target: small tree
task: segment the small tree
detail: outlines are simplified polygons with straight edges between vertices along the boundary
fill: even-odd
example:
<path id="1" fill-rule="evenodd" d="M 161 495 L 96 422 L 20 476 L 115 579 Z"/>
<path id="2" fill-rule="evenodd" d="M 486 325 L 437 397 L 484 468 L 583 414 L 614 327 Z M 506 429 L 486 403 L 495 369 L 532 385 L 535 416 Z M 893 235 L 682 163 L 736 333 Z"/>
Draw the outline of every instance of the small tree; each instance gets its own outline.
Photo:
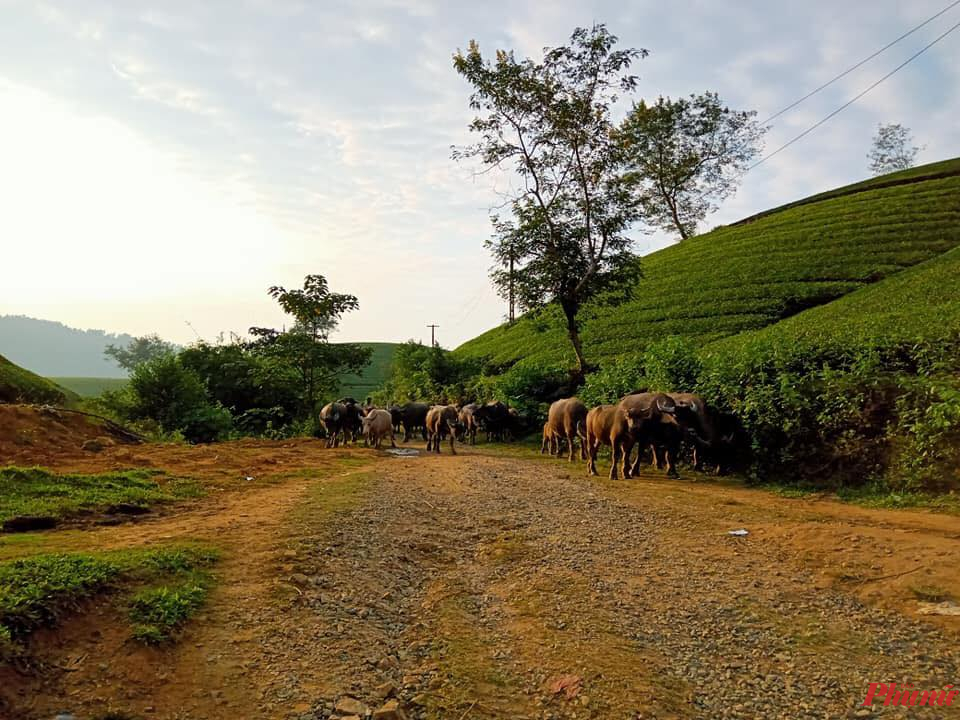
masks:
<path id="1" fill-rule="evenodd" d="M 361 371 L 369 362 L 372 349 L 353 344 L 329 344 L 329 335 L 337 326 L 342 315 L 358 308 L 359 304 L 356 296 L 330 292 L 326 279 L 321 275 L 307 275 L 302 290 L 288 290 L 280 286 L 271 287 L 268 292 L 294 320 L 293 328 L 283 331 L 267 328 L 249 328 L 256 339 L 251 347 L 274 364 L 276 372 L 281 373 L 285 370 L 294 374 L 300 385 L 303 411 L 318 424 L 319 420 L 318 398 L 322 392 L 335 390 L 340 373 Z"/>
<path id="2" fill-rule="evenodd" d="M 867 156 L 870 161 L 870 169 L 875 176 L 906 169 L 914 166 L 918 154 L 924 148 L 912 145 L 913 139 L 911 131 L 899 124 L 879 124 L 877 132 L 873 139 L 872 147 Z"/>
<path id="3" fill-rule="evenodd" d="M 618 132 L 628 169 L 627 177 L 647 222 L 668 232 L 676 231 L 683 240 L 695 234 L 697 225 L 725 199 L 734 193 L 745 170 L 760 152 L 765 128 L 757 124 L 755 111 L 733 111 L 723 105 L 717 94 L 709 92 L 675 100 L 661 97 L 652 105 L 642 101 L 634 105 Z"/>
<path id="4" fill-rule="evenodd" d="M 110 344 L 104 349 L 104 355 L 111 358 L 122 368 L 128 371 L 132 371 L 139 365 L 163 356 L 176 354 L 178 347 L 174 344 L 166 341 L 154 334 L 134 338 L 125 348 Z"/>
<path id="5" fill-rule="evenodd" d="M 474 144 L 453 151 L 454 159 L 479 158 L 488 169 L 499 168 L 515 172 L 520 186 L 506 198 L 512 218 L 493 217 L 495 235 L 488 243 L 497 261 L 491 278 L 502 293 L 511 293 L 522 310 L 537 310 L 554 301 L 561 307 L 577 362 L 576 379 L 581 380 L 587 368 L 580 337 L 578 313 L 585 303 L 601 295 L 613 303 L 627 296 L 640 269 L 626 232 L 636 217 L 636 208 L 619 176 L 620 162 L 609 112 L 619 93 L 634 91 L 637 78 L 626 73 L 633 61 L 647 51 L 630 49 L 615 50 L 617 39 L 600 24 L 589 29 L 577 28 L 567 45 L 545 49 L 542 61 L 517 60 L 512 52 L 497 51 L 494 61 L 484 59 L 476 42 L 454 56 L 454 68 L 473 88 L 469 106 L 478 113 L 469 128 L 481 138 Z"/>

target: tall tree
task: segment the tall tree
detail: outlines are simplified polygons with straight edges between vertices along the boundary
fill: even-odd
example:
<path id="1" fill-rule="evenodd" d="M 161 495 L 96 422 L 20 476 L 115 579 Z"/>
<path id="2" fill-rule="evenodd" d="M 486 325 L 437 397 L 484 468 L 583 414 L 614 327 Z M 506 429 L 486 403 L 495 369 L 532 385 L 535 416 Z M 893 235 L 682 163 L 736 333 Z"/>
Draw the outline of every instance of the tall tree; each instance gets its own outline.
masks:
<path id="1" fill-rule="evenodd" d="M 119 366 L 128 371 L 132 371 L 138 366 L 146 362 L 168 355 L 175 355 L 179 348 L 174 344 L 166 341 L 155 334 L 133 338 L 125 347 L 111 344 L 107 345 L 103 354 L 114 359 Z"/>
<path id="2" fill-rule="evenodd" d="M 260 354 L 278 364 L 281 369 L 286 368 L 296 376 L 300 384 L 303 410 L 318 424 L 319 418 L 318 400 L 321 393 L 335 390 L 339 374 L 346 372 L 358 372 L 368 364 L 372 350 L 358 345 L 345 343 L 330 344 L 329 336 L 345 313 L 358 309 L 359 305 L 356 296 L 330 292 L 327 280 L 321 275 L 307 275 L 302 289 L 288 290 L 281 286 L 271 287 L 268 292 L 295 322 L 290 329 L 282 331 L 269 328 L 250 327 L 250 333 L 256 338 L 251 347 Z"/>
<path id="3" fill-rule="evenodd" d="M 759 154 L 765 129 L 755 119 L 756 111 L 734 111 L 723 105 L 716 93 L 707 93 L 674 100 L 662 97 L 652 104 L 641 101 L 633 106 L 618 132 L 627 165 L 627 178 L 647 222 L 668 232 L 677 232 L 682 240 L 695 234 L 697 225 L 725 199 L 734 193 L 745 170 Z"/>
<path id="4" fill-rule="evenodd" d="M 913 138 L 912 133 L 909 129 L 899 124 L 880 124 L 876 134 L 873 139 L 871 149 L 867 156 L 870 161 L 870 169 L 875 176 L 906 169 L 914 166 L 918 154 L 924 148 L 913 145 Z"/>
<path id="5" fill-rule="evenodd" d="M 646 50 L 615 49 L 617 39 L 602 25 L 576 29 L 566 45 L 545 49 L 542 61 L 517 60 L 512 52 L 497 50 L 494 60 L 484 59 L 475 40 L 454 55 L 454 68 L 473 88 L 469 106 L 477 113 L 469 128 L 480 140 L 453 152 L 454 159 L 477 158 L 488 168 L 515 172 L 518 186 L 505 200 L 511 217 L 493 216 L 494 236 L 488 243 L 498 263 L 490 275 L 499 289 L 509 294 L 512 282 L 514 299 L 522 310 L 535 310 L 555 301 L 563 311 L 568 335 L 577 359 L 576 379 L 582 380 L 587 367 L 580 336 L 579 312 L 585 303 L 599 297 L 613 303 L 628 295 L 640 267 L 626 233 L 638 214 L 619 175 L 620 164 L 610 113 L 618 94 L 635 91 L 636 78 L 627 73 L 633 60 L 646 56 Z M 513 259 L 513 273 L 503 271 Z"/>

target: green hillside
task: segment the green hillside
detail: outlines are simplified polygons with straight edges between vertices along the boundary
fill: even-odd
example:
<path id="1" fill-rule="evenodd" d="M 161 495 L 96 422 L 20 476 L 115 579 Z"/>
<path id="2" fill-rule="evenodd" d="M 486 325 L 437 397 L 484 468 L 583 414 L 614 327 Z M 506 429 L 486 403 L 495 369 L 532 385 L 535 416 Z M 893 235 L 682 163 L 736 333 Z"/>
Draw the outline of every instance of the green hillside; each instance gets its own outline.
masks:
<path id="1" fill-rule="evenodd" d="M 812 307 L 822 305 L 960 245 L 960 160 L 955 159 L 837 189 L 736 225 L 719 228 L 643 258 L 644 279 L 639 284 L 635 300 L 612 310 L 602 310 L 584 323 L 583 340 L 588 362 L 601 364 L 616 357 L 636 353 L 663 337 L 679 334 L 703 345 L 737 333 L 760 329 Z M 541 320 L 523 318 L 511 327 L 503 325 L 461 345 L 454 353 L 462 359 L 477 358 L 502 369 L 522 360 L 570 367 L 574 362 L 557 315 L 549 310 Z"/>
<path id="2" fill-rule="evenodd" d="M 884 280 L 852 293 L 827 305 L 811 309 L 761 330 L 726 338 L 706 346 L 704 354 L 724 354 L 757 344 L 777 345 L 796 355 L 823 351 L 832 347 L 840 351 L 850 348 L 884 350 L 902 345 L 935 344 L 960 340 L 960 247 Z"/>
<path id="3" fill-rule="evenodd" d="M 62 404 L 68 400 L 75 398 L 72 392 L 63 389 L 48 379 L 39 376 L 12 363 L 4 357 L 0 355 L 0 403 L 13 403 L 17 402 Z"/>
<path id="4" fill-rule="evenodd" d="M 336 394 L 340 397 L 345 396 L 352 396 L 361 400 L 385 383 L 390 373 L 394 354 L 397 347 L 397 343 L 357 343 L 364 347 L 370 347 L 373 351 L 370 363 L 359 375 L 351 374 L 343 376 L 340 386 Z"/>
<path id="5" fill-rule="evenodd" d="M 107 390 L 120 390 L 128 381 L 124 378 L 82 377 L 51 377 L 50 380 L 84 398 L 97 397 Z"/>

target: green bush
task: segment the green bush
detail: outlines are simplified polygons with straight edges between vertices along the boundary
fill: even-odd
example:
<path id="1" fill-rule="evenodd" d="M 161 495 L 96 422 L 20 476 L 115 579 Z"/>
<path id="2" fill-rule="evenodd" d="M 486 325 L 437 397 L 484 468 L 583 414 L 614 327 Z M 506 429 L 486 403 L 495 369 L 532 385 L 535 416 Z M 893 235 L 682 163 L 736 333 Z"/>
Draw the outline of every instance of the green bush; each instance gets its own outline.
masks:
<path id="1" fill-rule="evenodd" d="M 606 363 L 597 371 L 588 375 L 585 383 L 577 395 L 589 407 L 604 404 L 612 404 L 628 393 L 646 389 L 648 384 L 645 372 L 645 362 L 642 356 L 625 356 Z"/>
<path id="2" fill-rule="evenodd" d="M 185 366 L 180 357 L 172 354 L 160 356 L 137 365 L 131 374 L 129 382 L 122 390 L 104 393 L 101 403 L 116 415 L 126 420 L 156 423 L 159 434 L 180 433 L 188 442 L 211 442 L 226 438 L 233 426 L 232 415 L 216 401 L 209 400 L 204 382 L 195 371 Z"/>

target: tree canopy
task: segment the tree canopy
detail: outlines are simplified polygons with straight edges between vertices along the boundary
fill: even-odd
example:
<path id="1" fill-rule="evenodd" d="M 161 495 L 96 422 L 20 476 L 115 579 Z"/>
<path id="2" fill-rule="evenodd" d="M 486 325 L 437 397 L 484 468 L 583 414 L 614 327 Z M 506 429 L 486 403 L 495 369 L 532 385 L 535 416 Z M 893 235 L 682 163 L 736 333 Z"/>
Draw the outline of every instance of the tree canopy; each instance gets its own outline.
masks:
<path id="1" fill-rule="evenodd" d="M 614 138 L 611 108 L 620 94 L 634 92 L 637 78 L 628 72 L 633 61 L 646 55 L 646 50 L 616 49 L 617 39 L 602 25 L 576 29 L 566 45 L 545 49 L 543 60 L 517 59 L 512 52 L 498 50 L 492 60 L 484 58 L 476 41 L 454 56 L 454 68 L 473 88 L 469 106 L 477 113 L 469 128 L 479 138 L 474 144 L 454 149 L 454 159 L 476 158 L 488 169 L 503 169 L 519 180 L 500 208 L 508 213 L 493 212 L 494 235 L 487 243 L 498 261 L 491 278 L 503 294 L 513 291 L 521 310 L 535 310 L 556 301 L 564 312 L 567 332 L 577 357 L 579 378 L 588 370 L 579 335 L 578 313 L 585 303 L 599 297 L 614 303 L 629 293 L 640 268 L 627 233 L 639 212 L 622 180 L 620 154 Z M 500 269 L 512 258 L 514 272 Z"/>
<path id="2" fill-rule="evenodd" d="M 651 105 L 642 100 L 634 105 L 618 132 L 626 162 L 626 177 L 647 223 L 669 232 L 675 232 L 685 239 L 696 233 L 697 225 L 725 199 L 734 193 L 744 172 L 759 153 L 765 129 L 755 119 L 756 111 L 734 111 L 725 106 L 715 92 L 675 99 L 661 97 Z"/>
<path id="3" fill-rule="evenodd" d="M 368 365 L 372 349 L 348 343 L 330 344 L 329 335 L 336 327 L 344 314 L 360 307 L 357 298 L 352 295 L 331 292 L 323 275 L 307 275 L 302 289 L 288 290 L 281 286 L 271 287 L 268 292 L 294 321 L 292 327 L 285 330 L 257 327 L 249 328 L 255 339 L 250 348 L 274 364 L 269 370 L 273 374 L 289 372 L 298 380 L 303 410 L 317 422 L 319 415 L 318 400 L 322 392 L 336 390 L 338 374 L 345 372 L 358 372 Z"/>
<path id="4" fill-rule="evenodd" d="M 912 144 L 913 140 L 912 132 L 907 128 L 899 124 L 880 124 L 873 139 L 871 149 L 867 156 L 870 161 L 870 170 L 875 176 L 910 168 L 914 166 L 919 153 L 923 148 Z"/>

